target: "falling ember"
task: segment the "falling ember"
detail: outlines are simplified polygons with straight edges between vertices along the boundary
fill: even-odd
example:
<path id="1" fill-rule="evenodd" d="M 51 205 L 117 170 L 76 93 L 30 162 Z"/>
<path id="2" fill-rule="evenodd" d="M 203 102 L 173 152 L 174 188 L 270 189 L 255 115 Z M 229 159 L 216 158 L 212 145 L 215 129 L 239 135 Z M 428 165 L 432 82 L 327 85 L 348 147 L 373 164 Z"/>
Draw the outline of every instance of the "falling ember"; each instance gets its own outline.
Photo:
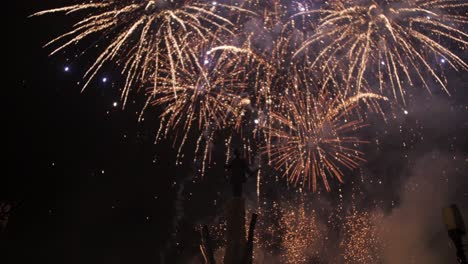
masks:
<path id="1" fill-rule="evenodd" d="M 259 263 L 293 263 L 297 264 L 316 263 L 382 263 L 384 252 L 388 246 L 382 238 L 383 226 L 385 216 L 381 211 L 360 208 L 356 203 L 354 194 L 346 202 L 347 206 L 342 204 L 335 208 L 323 208 L 323 201 L 315 195 L 307 193 L 296 193 L 293 197 L 289 194 L 275 199 L 268 199 L 268 203 L 262 203 L 258 208 L 252 208 L 259 216 L 260 221 L 256 234 L 256 243 L 255 254 Z M 265 255 L 275 256 L 278 262 L 271 262 L 265 261 Z M 341 206 L 350 207 L 342 211 Z"/>
<path id="2" fill-rule="evenodd" d="M 304 201 L 295 207 L 284 206 L 281 211 L 281 216 L 280 220 L 281 226 L 284 230 L 282 245 L 284 252 L 282 257 L 284 262 L 283 263 L 293 264 L 300 263 L 309 263 L 308 260 L 316 256 L 320 256 L 321 252 L 320 248 L 323 243 L 322 239 L 324 235 L 319 227 L 319 221 L 316 215 L 308 210 L 307 210 Z"/>
<path id="3" fill-rule="evenodd" d="M 383 215 L 375 213 L 374 214 L 367 212 L 359 212 L 357 209 L 353 208 L 349 214 L 345 217 L 343 227 L 343 240 L 340 241 L 340 247 L 343 251 L 343 256 L 345 263 L 382 263 L 382 257 L 383 245 L 380 239 L 378 226 L 380 221 L 382 221 Z"/>

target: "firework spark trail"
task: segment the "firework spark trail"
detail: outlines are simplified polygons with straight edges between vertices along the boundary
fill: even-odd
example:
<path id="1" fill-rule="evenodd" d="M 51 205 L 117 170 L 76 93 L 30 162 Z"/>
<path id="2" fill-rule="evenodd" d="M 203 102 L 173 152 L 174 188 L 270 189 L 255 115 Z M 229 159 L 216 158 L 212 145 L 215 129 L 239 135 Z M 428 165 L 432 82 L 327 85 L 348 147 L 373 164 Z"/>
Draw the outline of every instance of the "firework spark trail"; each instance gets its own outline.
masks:
<path id="1" fill-rule="evenodd" d="M 270 97 L 270 88 L 271 76 L 274 76 L 275 66 L 271 62 L 271 58 L 259 53 L 251 47 L 251 41 L 252 35 L 245 36 L 244 44 L 240 46 L 227 45 L 215 46 L 206 53 L 211 56 L 220 52 L 226 55 L 236 67 L 239 79 L 245 83 L 247 89 L 242 90 L 242 92 L 237 94 L 241 97 L 240 103 L 240 107 L 237 118 L 230 120 L 234 122 L 229 125 L 232 129 L 234 133 L 229 136 L 225 146 L 229 149 L 235 144 L 238 149 L 241 145 L 245 156 L 250 162 L 255 162 L 257 156 L 255 151 L 260 143 L 258 140 L 260 132 L 258 129 L 258 123 L 263 112 L 268 110 Z M 230 158 L 230 152 L 228 150 L 225 161 L 227 162 Z"/>
<path id="2" fill-rule="evenodd" d="M 380 91 L 385 91 L 385 84 L 389 83 L 394 99 L 401 98 L 405 103 L 406 91 L 405 86 L 416 86 L 417 80 L 430 92 L 430 87 L 427 78 L 426 73 L 431 77 L 449 94 L 444 76 L 433 66 L 435 60 L 439 65 L 446 63 L 457 70 L 468 70 L 468 64 L 460 57 L 448 49 L 444 43 L 457 44 L 462 49 L 467 49 L 468 34 L 459 29 L 468 23 L 468 17 L 462 13 L 468 7 L 468 3 L 456 0 L 439 1 L 419 0 L 403 1 L 399 0 L 363 1 L 344 1 L 338 0 L 321 9 L 301 12 L 294 16 L 320 15 L 319 25 L 314 32 L 294 54 L 298 56 L 316 45 L 323 46 L 317 53 L 311 65 L 314 69 L 318 70 L 319 65 L 329 65 L 334 69 L 347 65 L 347 88 L 360 91 L 366 81 L 372 84 L 372 80 L 378 80 Z"/>
<path id="3" fill-rule="evenodd" d="M 297 66 L 293 65 L 291 60 L 292 56 L 291 47 L 297 46 L 296 38 L 300 38 L 289 31 L 291 24 L 278 32 L 278 24 L 284 23 L 281 19 L 289 20 L 285 17 L 277 16 L 280 9 L 286 6 L 271 5 L 275 10 L 264 9 L 263 14 L 263 21 L 259 26 L 263 32 L 259 34 L 256 29 L 245 29 L 237 36 L 243 44 L 239 46 L 229 45 L 224 45 L 212 48 L 209 52 L 212 52 L 221 50 L 233 53 L 237 60 L 242 60 L 246 73 L 243 78 L 249 85 L 244 102 L 248 102 L 242 119 L 238 119 L 238 123 L 234 127 L 243 134 L 242 139 L 243 143 L 248 150 L 258 150 L 261 144 L 268 144 L 269 139 L 263 137 L 264 132 L 259 125 L 266 126 L 270 125 L 269 114 L 275 106 L 275 103 L 288 86 L 292 77 L 291 73 L 302 66 Z M 263 45 L 265 35 L 274 37 L 270 45 Z M 250 155 L 252 151 L 247 151 L 247 156 L 251 162 L 256 155 Z M 251 126 L 252 122 L 256 124 Z M 275 0 L 275 3 L 280 2 Z"/>
<path id="4" fill-rule="evenodd" d="M 241 116 L 243 105 L 241 95 L 247 88 L 247 84 L 242 79 L 244 68 L 236 60 L 232 60 L 230 54 L 225 52 L 197 53 L 191 49 L 199 47 L 186 46 L 192 51 L 185 52 L 185 67 L 176 64 L 178 71 L 175 79 L 171 77 L 170 70 L 165 67 L 159 71 L 167 75 L 156 76 L 155 81 L 158 86 L 158 90 L 150 87 L 148 91 L 152 100 L 150 104 L 162 107 L 161 122 L 162 133 L 160 138 L 165 138 L 173 131 L 181 131 L 182 135 L 178 153 L 180 156 L 191 131 L 197 130 L 200 134 L 197 141 L 195 153 L 204 148 L 202 161 L 204 170 L 210 150 L 209 146 L 213 139 L 215 131 L 235 126 Z M 170 63 L 168 58 L 161 61 L 162 65 Z M 172 95 L 175 90 L 176 96 Z"/>
<path id="5" fill-rule="evenodd" d="M 105 46 L 93 65 L 88 70 L 85 75 L 86 80 L 83 89 L 87 87 L 96 75 L 107 62 L 113 61 L 122 66 L 122 72 L 126 77 L 125 85 L 122 94 L 125 105 L 130 90 L 139 81 L 144 81 L 160 69 L 158 63 L 162 55 L 170 59 L 171 76 L 174 80 L 176 76 L 175 65 L 185 66 L 184 56 L 182 47 L 190 37 L 190 42 L 203 42 L 209 38 L 219 41 L 223 34 L 232 35 L 234 26 L 230 20 L 219 14 L 218 9 L 240 12 L 250 12 L 239 7 L 220 4 L 214 2 L 209 4 L 198 1 L 183 1 L 171 2 L 146 0 L 132 1 L 108 0 L 101 3 L 86 3 L 38 12 L 32 16 L 38 16 L 53 13 L 64 13 L 68 15 L 81 12 L 85 13 L 84 18 L 74 25 L 73 29 L 46 44 L 48 46 L 55 44 L 60 45 L 50 54 L 52 55 L 93 36 L 98 36 Z"/>
<path id="6" fill-rule="evenodd" d="M 429 76 L 447 91 L 445 78 L 434 65 L 434 60 L 440 64 L 445 63 L 458 70 L 468 70 L 468 64 L 445 44 L 457 44 L 462 50 L 468 46 L 468 35 L 461 28 L 468 23 L 465 10 L 468 3 L 455 0 L 358 0 L 347 1 L 339 0 L 318 4 L 314 1 L 250 0 L 232 5 L 200 0 L 196 1 L 108 0 L 98 3 L 89 2 L 38 12 L 34 16 L 56 13 L 84 16 L 69 32 L 51 41 L 47 45 L 57 45 L 52 54 L 93 38 L 102 48 L 97 58 L 85 75 L 85 89 L 105 65 L 111 62 L 121 66 L 125 82 L 121 93 L 124 106 L 132 89 L 139 84 L 149 85 L 146 107 L 155 106 L 162 109 L 160 130 L 156 136 L 158 140 L 174 134 L 178 144 L 178 159 L 182 156 L 182 150 L 190 138 L 191 131 L 197 131 L 194 163 L 201 161 L 203 173 L 211 158 L 211 149 L 215 136 L 221 130 L 231 130 L 225 142 L 228 149 L 232 143 L 241 146 L 249 161 L 258 156 L 254 152 L 260 149 L 270 163 L 294 184 L 301 184 L 317 191 L 317 177 L 322 179 L 326 189 L 330 191 L 329 176 L 343 182 L 343 169 L 354 169 L 364 160 L 356 145 L 364 142 L 354 135 L 363 124 L 360 102 L 364 102 L 367 110 L 383 113 L 378 102 L 387 98 L 370 92 L 378 83 L 379 93 L 391 93 L 394 98 L 405 100 L 407 86 L 430 86 Z M 226 162 L 231 154 L 227 151 Z"/>
<path id="7" fill-rule="evenodd" d="M 321 93 L 316 97 L 306 92 L 297 92 L 289 96 L 284 96 L 283 106 L 284 110 L 271 113 L 273 126 L 266 132 L 271 135 L 273 139 L 271 145 L 263 150 L 268 152 L 275 169 L 283 171 L 283 176 L 295 185 L 301 184 L 305 187 L 317 191 L 317 181 L 320 177 L 327 191 L 331 190 L 328 177 L 332 177 L 343 183 L 343 167 L 350 170 L 356 169 L 360 163 L 364 161 L 363 154 L 357 149 L 357 145 L 367 142 L 349 134 L 354 133 L 365 125 L 363 120 L 356 117 L 352 113 L 359 107 L 359 101 L 364 99 L 385 99 L 384 97 L 371 93 L 361 94 L 341 101 L 339 96 L 332 97 L 328 92 Z"/>

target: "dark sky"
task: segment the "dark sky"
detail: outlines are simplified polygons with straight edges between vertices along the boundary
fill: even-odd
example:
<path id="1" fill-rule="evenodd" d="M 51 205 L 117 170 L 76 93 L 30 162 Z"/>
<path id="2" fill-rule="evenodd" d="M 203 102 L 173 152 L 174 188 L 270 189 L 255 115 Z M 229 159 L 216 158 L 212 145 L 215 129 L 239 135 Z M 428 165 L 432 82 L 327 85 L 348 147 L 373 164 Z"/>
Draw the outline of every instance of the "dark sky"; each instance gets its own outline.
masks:
<path id="1" fill-rule="evenodd" d="M 110 83 L 99 83 L 81 94 L 78 83 L 83 70 L 80 65 L 67 62 L 67 53 L 48 59 L 48 50 L 42 48 L 43 44 L 63 29 L 64 19 L 43 18 L 39 19 L 27 18 L 33 12 L 56 5 L 55 1 L 9 1 L 3 20 L 5 77 L 3 100 L 5 121 L 3 126 L 4 138 L 7 147 L 4 154 L 6 169 L 2 175 L 0 194 L 2 199 L 20 204 L 12 216 L 5 237 L 8 263 L 126 263 L 157 262 L 159 255 L 158 248 L 165 244 L 171 229 L 174 193 L 172 183 L 176 173 L 173 160 L 174 154 L 170 146 L 163 144 L 153 145 L 154 124 L 137 124 L 135 110 L 130 106 L 125 112 L 112 104 L 119 99 L 117 89 Z M 70 72 L 63 72 L 66 65 L 70 66 Z M 111 79 L 112 69 L 108 71 Z M 184 173 L 182 168 L 177 173 Z"/>
<path id="2" fill-rule="evenodd" d="M 4 75 L 8 81 L 2 86 L 3 110 L 3 130 L 7 148 L 4 153 L 6 169 L 2 175 L 0 187 L 0 199 L 18 205 L 12 215 L 6 232 L 1 235 L 1 248 L 6 250 L 7 263 L 159 263 L 161 251 L 172 242 L 173 220 L 177 208 L 174 203 L 181 183 L 190 179 L 192 167 L 188 165 L 176 167 L 174 160 L 176 154 L 169 142 L 153 144 L 158 121 L 153 110 L 146 112 L 146 122 L 138 123 L 136 113 L 142 106 L 138 99 L 124 110 L 113 104 L 119 101 L 117 70 L 111 68 L 105 69 L 97 82 L 82 93 L 80 83 L 84 68 L 81 61 L 66 53 L 48 58 L 48 50 L 41 46 L 66 28 L 68 21 L 57 17 L 26 18 L 33 12 L 56 6 L 54 1 L 23 1 L 9 1 L 2 17 L 3 61 Z M 391 196 L 398 196 L 400 188 L 408 175 L 419 174 L 411 169 L 435 151 L 467 160 L 467 72 L 462 74 L 451 73 L 451 87 L 456 91 L 451 99 L 438 92 L 431 98 L 423 94 L 410 109 L 409 118 L 403 115 L 375 129 L 382 142 L 380 149 L 371 151 L 368 164 L 364 170 L 389 184 L 378 188 L 369 187 L 369 194 L 384 200 Z M 217 212 L 214 204 L 209 203 L 219 190 L 213 190 L 213 184 L 222 185 L 215 177 L 221 170 L 208 172 L 207 178 L 192 185 L 194 204 L 204 205 L 186 208 L 185 213 L 197 221 Z M 188 222 L 186 228 L 188 233 L 181 240 L 191 244 L 195 236 L 191 228 L 195 224 Z M 457 190 L 455 201 L 467 201 L 466 190 Z M 454 174 L 466 176 L 466 162 L 462 162 L 461 171 Z M 410 148 L 404 151 L 401 142 L 409 142 Z M 462 177 L 459 186 L 467 186 L 468 181 Z M 177 252 L 184 252 L 184 246 L 179 246 Z M 421 133 L 427 138 L 419 140 Z"/>

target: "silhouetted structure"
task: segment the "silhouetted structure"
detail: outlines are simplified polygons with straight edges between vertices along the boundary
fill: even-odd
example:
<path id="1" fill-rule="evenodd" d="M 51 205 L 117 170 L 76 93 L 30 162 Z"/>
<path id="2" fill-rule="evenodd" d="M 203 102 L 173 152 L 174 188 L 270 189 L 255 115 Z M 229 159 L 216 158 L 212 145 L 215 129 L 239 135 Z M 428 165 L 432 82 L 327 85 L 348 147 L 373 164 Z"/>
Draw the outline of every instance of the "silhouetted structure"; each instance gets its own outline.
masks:
<path id="1" fill-rule="evenodd" d="M 456 248 L 458 262 L 462 264 L 468 264 L 465 253 L 463 247 L 463 237 L 466 233 L 465 225 L 461 214 L 457 206 L 453 204 L 449 207 L 444 209 L 443 213 L 444 219 L 447 229 L 449 236 L 452 240 Z"/>
<path id="2" fill-rule="evenodd" d="M 254 234 L 255 226 L 256 224 L 258 215 L 254 213 L 253 212 L 251 219 L 247 241 L 246 245 L 243 259 L 242 264 L 252 264 L 253 260 L 253 252 Z"/>
<path id="3" fill-rule="evenodd" d="M 238 149 L 234 149 L 234 158 L 226 167 L 231 171 L 230 182 L 232 186 L 233 197 L 241 197 L 243 190 L 243 185 L 247 179 L 246 175 L 251 176 L 255 171 L 250 170 L 249 165 L 246 160 L 240 157 L 240 153 Z"/>
<path id="4" fill-rule="evenodd" d="M 230 181 L 232 185 L 234 197 L 228 201 L 225 208 L 226 226 L 226 246 L 223 261 L 224 264 L 251 264 L 253 259 L 254 230 L 257 220 L 257 214 L 252 214 L 252 218 L 250 224 L 248 236 L 246 240 L 245 200 L 242 196 L 242 186 L 246 179 L 246 174 L 250 175 L 256 171 L 251 171 L 247 163 L 244 159 L 240 158 L 239 152 L 236 148 L 234 152 L 235 158 L 226 167 L 231 170 L 231 174 Z M 213 250 L 207 226 L 204 226 L 202 230 L 202 241 L 201 250 L 205 263 L 215 263 Z"/>
<path id="5" fill-rule="evenodd" d="M 245 220 L 245 202 L 244 198 L 238 197 L 233 197 L 227 204 L 225 209 L 226 221 L 226 247 L 224 259 L 224 264 L 240 264 L 242 260 L 245 247 L 246 243 Z"/>

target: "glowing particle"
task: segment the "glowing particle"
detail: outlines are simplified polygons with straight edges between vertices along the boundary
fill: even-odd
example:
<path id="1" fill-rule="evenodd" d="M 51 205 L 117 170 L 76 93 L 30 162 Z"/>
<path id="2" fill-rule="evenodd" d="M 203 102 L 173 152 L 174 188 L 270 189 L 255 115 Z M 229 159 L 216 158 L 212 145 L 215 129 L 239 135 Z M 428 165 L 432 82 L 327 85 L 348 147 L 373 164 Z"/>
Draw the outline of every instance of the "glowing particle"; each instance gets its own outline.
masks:
<path id="1" fill-rule="evenodd" d="M 240 103 L 241 105 L 246 106 L 244 105 L 249 105 L 251 102 L 252 101 L 248 98 L 243 98 Z"/>

